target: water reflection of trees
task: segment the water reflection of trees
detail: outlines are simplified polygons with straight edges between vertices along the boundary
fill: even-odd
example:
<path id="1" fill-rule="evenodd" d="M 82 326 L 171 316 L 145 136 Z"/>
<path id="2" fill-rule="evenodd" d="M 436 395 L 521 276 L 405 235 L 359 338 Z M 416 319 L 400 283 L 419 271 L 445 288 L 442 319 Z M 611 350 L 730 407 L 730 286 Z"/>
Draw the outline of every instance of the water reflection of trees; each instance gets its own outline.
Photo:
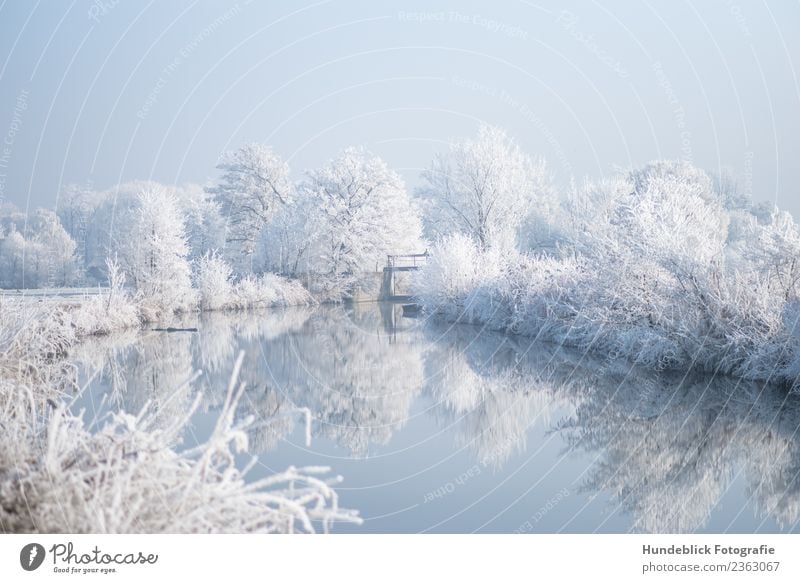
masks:
<path id="1" fill-rule="evenodd" d="M 258 449 L 270 449 L 278 440 L 292 432 L 296 420 L 307 410 L 312 420 L 314 435 L 332 439 L 356 455 L 367 455 L 371 445 L 385 444 L 408 417 L 408 411 L 422 384 L 421 347 L 406 338 L 398 338 L 386 329 L 382 315 L 375 305 L 327 308 L 313 317 L 310 310 L 277 311 L 257 315 L 222 316 L 201 323 L 196 361 L 205 365 L 209 373 L 204 381 L 209 387 L 222 386 L 226 383 L 232 356 L 240 350 L 245 350 L 245 360 L 239 380 L 247 385 L 244 413 L 256 415 L 260 422 L 251 438 Z"/>
<path id="2" fill-rule="evenodd" d="M 587 490 L 611 493 L 616 504 L 634 517 L 633 529 L 648 532 L 685 532 L 703 528 L 715 506 L 737 475 L 747 483 L 747 493 L 761 517 L 771 517 L 784 528 L 794 525 L 800 517 L 798 426 L 800 418 L 797 396 L 780 389 L 724 379 L 630 376 L 617 382 L 598 383 L 594 391 L 585 395 L 573 418 L 561 427 L 573 448 L 591 452 L 597 459 L 584 486 Z"/>
<path id="3" fill-rule="evenodd" d="M 460 440 L 471 445 L 481 461 L 504 462 L 514 448 L 524 447 L 526 429 L 539 418 L 562 434 L 570 451 L 589 453 L 592 462 L 580 487 L 587 492 L 610 494 L 614 510 L 618 508 L 633 516 L 632 530 L 651 532 L 688 532 L 704 527 L 713 509 L 737 477 L 746 483 L 746 493 L 761 518 L 772 517 L 783 529 L 794 526 L 800 518 L 800 395 L 788 394 L 784 389 L 707 375 L 658 375 L 613 363 L 609 363 L 550 344 L 488 333 L 472 327 L 458 326 L 436 334 L 436 340 L 426 359 L 426 379 L 447 421 L 456 427 Z M 565 420 L 550 420 L 549 413 L 555 410 L 570 412 Z"/>
<path id="4" fill-rule="evenodd" d="M 192 377 L 192 338 L 187 334 L 167 334 L 149 331 L 143 332 L 130 331 L 119 335 L 96 338 L 77 347 L 73 355 L 74 360 L 106 388 L 101 396 L 88 392 L 81 404 L 97 417 L 110 409 L 123 409 L 127 411 L 139 411 L 149 403 L 156 415 L 156 420 L 163 419 L 165 423 L 185 414 L 191 405 L 195 389 L 189 382 Z"/>
<path id="5" fill-rule="evenodd" d="M 789 528 L 800 518 L 800 466 L 797 398 L 777 389 L 727 380 L 649 374 L 613 365 L 552 345 L 491 333 L 472 326 L 417 325 L 384 306 L 368 304 L 233 315 L 209 314 L 197 321 L 198 334 L 148 334 L 84 349 L 84 362 L 103 362 L 104 382 L 124 407 L 134 409 L 146 400 L 163 401 L 165 412 L 177 413 L 190 399 L 190 392 L 167 401 L 170 390 L 190 377 L 193 368 L 204 372 L 192 386 L 202 392 L 206 409 L 219 408 L 236 353 L 246 351 L 240 380 L 247 385 L 242 414 L 255 415 L 260 421 L 250 437 L 256 451 L 267 451 L 293 433 L 308 415 L 314 436 L 331 439 L 356 456 L 367 455 L 405 425 L 418 396 L 433 403 L 425 410 L 481 463 L 497 466 L 513 462 L 512 455 L 524 449 L 529 428 L 553 429 L 564 438 L 569 451 L 589 453 L 590 463 L 580 485 L 585 491 L 610 495 L 612 505 L 631 515 L 634 529 L 649 532 L 693 531 L 706 525 L 711 512 L 738 474 L 757 513 Z M 554 410 L 566 418 L 552 418 Z"/>
<path id="6" fill-rule="evenodd" d="M 271 385 L 296 407 L 310 409 L 316 435 L 333 439 L 356 455 L 367 455 L 372 444 L 383 444 L 406 422 L 412 402 L 421 388 L 423 371 L 420 346 L 406 338 L 396 338 L 385 330 L 381 314 L 373 305 L 355 306 L 326 310 L 293 334 L 262 341 L 259 358 L 263 376 L 270 379 Z"/>
<path id="7" fill-rule="evenodd" d="M 435 412 L 441 424 L 454 432 L 458 443 L 471 449 L 480 463 L 500 466 L 514 453 L 524 450 L 528 428 L 535 422 L 548 422 L 551 409 L 563 404 L 549 379 L 551 375 L 552 362 L 542 359 L 545 353 L 526 350 L 513 338 L 469 326 L 428 326 L 426 335 L 430 343 L 425 356 L 425 370 L 426 388 L 436 404 Z"/>

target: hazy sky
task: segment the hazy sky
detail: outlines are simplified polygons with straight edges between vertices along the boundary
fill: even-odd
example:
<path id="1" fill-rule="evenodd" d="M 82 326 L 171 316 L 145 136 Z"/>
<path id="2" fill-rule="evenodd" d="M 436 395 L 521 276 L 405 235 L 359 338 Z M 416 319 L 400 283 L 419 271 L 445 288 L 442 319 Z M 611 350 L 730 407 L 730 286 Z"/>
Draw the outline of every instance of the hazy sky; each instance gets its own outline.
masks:
<path id="1" fill-rule="evenodd" d="M 800 3 L 793 1 L 532 2 L 513 0 L 487 2 L 417 1 L 222 2 L 101 0 L 49 1 L 0 0 L 0 197 L 22 206 L 55 206 L 60 187 L 73 181 L 105 189 L 121 181 L 150 178 L 169 183 L 212 180 L 219 153 L 250 141 L 268 142 L 289 159 L 295 173 L 320 164 L 347 145 L 363 144 L 383 157 L 413 185 L 419 172 L 448 138 L 472 135 L 481 121 L 506 127 L 528 152 L 545 157 L 560 181 L 598 175 L 658 158 L 684 158 L 711 172 L 732 169 L 756 199 L 771 200 L 800 216 L 798 152 L 800 148 Z"/>

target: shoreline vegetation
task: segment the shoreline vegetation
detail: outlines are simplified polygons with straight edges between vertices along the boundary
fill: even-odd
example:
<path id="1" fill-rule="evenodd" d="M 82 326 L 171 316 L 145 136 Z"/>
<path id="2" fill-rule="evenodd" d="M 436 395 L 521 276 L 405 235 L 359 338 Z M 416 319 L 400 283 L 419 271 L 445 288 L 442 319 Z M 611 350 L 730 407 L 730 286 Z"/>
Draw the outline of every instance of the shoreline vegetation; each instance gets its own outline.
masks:
<path id="1" fill-rule="evenodd" d="M 800 278 L 800 234 L 790 215 L 776 209 L 743 202 L 727 205 L 712 189 L 708 176 L 687 165 L 658 163 L 637 172 L 622 174 L 603 186 L 592 185 L 575 196 L 572 203 L 594 209 L 595 216 L 576 225 L 565 219 L 547 225 L 554 240 L 549 250 L 522 251 L 500 245 L 482 245 L 475 239 L 459 233 L 443 237 L 432 249 L 429 263 L 414 276 L 415 299 L 425 312 L 451 321 L 482 325 L 492 330 L 530 337 L 591 352 L 611 360 L 622 360 L 654 370 L 693 370 L 782 385 L 796 392 L 800 386 L 800 304 L 797 285 Z"/>
<path id="2" fill-rule="evenodd" d="M 429 263 L 414 275 L 414 294 L 424 312 L 453 321 L 485 325 L 488 329 L 545 340 L 656 370 L 695 370 L 781 385 L 795 391 L 800 387 L 800 230 L 790 214 L 770 204 L 758 204 L 739 192 L 731 179 L 712 180 L 705 172 L 685 162 L 659 161 L 597 181 L 588 181 L 558 199 L 546 188 L 533 189 L 531 161 L 501 134 L 485 128 L 477 141 L 457 144 L 426 178 L 432 205 L 450 221 L 431 249 Z"/>
<path id="3" fill-rule="evenodd" d="M 687 370 L 779 385 L 793 392 L 800 392 L 800 305 L 795 301 L 771 300 L 764 287 L 733 290 L 741 274 L 732 274 L 733 281 L 721 281 L 719 273 L 708 274 L 702 281 L 692 278 L 687 290 L 676 277 L 673 305 L 624 305 L 636 302 L 602 280 L 606 272 L 588 257 L 568 255 L 562 258 L 524 254 L 500 257 L 491 250 L 483 250 L 457 235 L 439 242 L 431 253 L 432 261 L 414 277 L 415 303 L 422 312 L 449 322 L 482 326 L 488 330 L 530 338 L 589 352 L 613 362 L 619 360 L 654 371 Z"/>
<path id="4" fill-rule="evenodd" d="M 147 322 L 157 302 L 131 295 L 124 290 L 124 279 L 112 263 L 109 292 L 72 302 L 33 303 L 20 299 L 0 299 L 0 530 L 9 533 L 38 532 L 103 533 L 175 533 L 327 532 L 335 521 L 360 522 L 357 512 L 339 508 L 334 485 L 342 478 L 329 476 L 329 467 L 294 468 L 254 481 L 244 481 L 249 468 L 237 466 L 236 455 L 248 451 L 247 430 L 254 425 L 253 417 L 236 421 L 234 415 L 245 385 L 237 381 L 243 356 L 239 354 L 215 428 L 206 441 L 188 450 L 176 449 L 199 401 L 165 425 L 149 403 L 136 413 L 116 412 L 90 431 L 83 418 L 69 410 L 69 400 L 78 390 L 75 371 L 66 358 L 70 348 L 83 339 L 138 327 Z M 309 294 L 299 293 L 296 283 L 267 278 L 230 288 L 231 294 L 216 310 L 311 303 Z"/>

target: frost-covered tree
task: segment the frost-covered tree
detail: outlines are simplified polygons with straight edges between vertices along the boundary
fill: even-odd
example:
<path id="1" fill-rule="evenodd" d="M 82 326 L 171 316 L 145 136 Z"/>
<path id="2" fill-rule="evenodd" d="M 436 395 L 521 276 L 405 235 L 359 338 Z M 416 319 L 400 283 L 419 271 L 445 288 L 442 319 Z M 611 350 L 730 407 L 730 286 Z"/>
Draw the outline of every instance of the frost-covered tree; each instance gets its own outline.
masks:
<path id="1" fill-rule="evenodd" d="M 419 249 L 421 233 L 420 219 L 399 175 L 390 169 L 383 160 L 361 148 L 349 148 L 321 169 L 309 172 L 301 188 L 312 214 L 309 218 L 306 233 L 313 243 L 307 259 L 312 271 L 325 276 L 327 286 L 330 290 L 347 293 L 359 272 L 374 271 L 376 264 L 383 264 L 387 254 L 411 252 Z"/>
<path id="2" fill-rule="evenodd" d="M 732 217 L 732 232 L 729 236 L 729 258 L 738 269 L 767 284 L 776 301 L 796 300 L 800 291 L 800 229 L 790 214 L 771 205 L 769 208 L 757 207 L 734 213 Z"/>
<path id="3" fill-rule="evenodd" d="M 743 202 L 735 196 L 724 196 L 703 171 L 681 162 L 657 162 L 576 191 L 562 207 L 567 212 L 557 253 L 501 253 L 450 236 L 434 247 L 430 262 L 417 280 L 415 293 L 427 310 L 453 320 L 464 320 L 499 329 L 542 338 L 661 369 L 696 365 L 699 369 L 795 385 L 800 364 L 800 305 L 798 301 L 800 231 L 788 214 Z"/>
<path id="4" fill-rule="evenodd" d="M 152 312 L 152 316 L 187 309 L 193 301 L 188 256 L 188 248 L 182 214 L 174 196 L 160 188 L 146 188 L 139 193 L 125 236 L 118 249 L 122 264 L 143 303 L 143 310 Z"/>
<path id="5" fill-rule="evenodd" d="M 66 187 L 58 198 L 56 211 L 61 222 L 65 229 L 76 242 L 76 252 L 80 260 L 81 268 L 85 268 L 88 254 L 87 244 L 88 240 L 87 235 L 91 226 L 91 217 L 98 204 L 102 201 L 101 194 L 85 186 L 72 184 Z"/>
<path id="6" fill-rule="evenodd" d="M 304 262 L 312 238 L 309 234 L 309 218 L 314 215 L 313 199 L 301 192 L 296 195 L 291 203 L 281 208 L 276 215 L 260 232 L 255 251 L 255 263 L 260 270 L 290 275 L 296 275 L 308 268 Z"/>
<path id="7" fill-rule="evenodd" d="M 483 247 L 496 246 L 513 247 L 516 243 L 519 228 L 527 218 L 534 203 L 552 203 L 547 197 L 550 190 L 544 162 L 533 160 L 499 128 L 481 125 L 477 138 L 454 142 L 447 153 L 438 155 L 430 168 L 421 174 L 424 184 L 417 193 L 426 201 L 426 218 L 429 235 L 434 237 L 457 232 L 466 234 L 473 238 Z"/>
<path id="8" fill-rule="evenodd" d="M 649 259 L 677 270 L 692 270 L 695 265 L 707 267 L 712 259 L 720 257 L 727 233 L 727 217 L 720 199 L 713 189 L 711 180 L 706 173 L 684 162 L 671 162 L 663 161 L 649 164 L 641 169 L 630 173 L 628 179 L 631 185 L 629 193 L 618 200 L 612 219 L 617 239 L 644 259 Z"/>
<path id="9" fill-rule="evenodd" d="M 115 185 L 109 189 L 96 193 L 97 203 L 92 213 L 86 233 L 85 250 L 85 266 L 88 279 L 103 283 L 106 279 L 106 259 L 118 255 L 129 242 L 129 230 L 139 203 L 139 195 L 143 190 L 166 188 L 154 181 L 133 181 Z M 128 267 L 122 266 L 126 272 Z"/>
<path id="10" fill-rule="evenodd" d="M 225 227 L 218 201 L 204 188 L 196 184 L 186 184 L 173 189 L 174 194 L 183 215 L 189 250 L 189 258 L 198 259 L 210 251 L 223 249 L 225 242 Z"/>
<path id="11" fill-rule="evenodd" d="M 66 286 L 74 284 L 78 277 L 78 261 L 76 255 L 76 243 L 62 225 L 56 213 L 48 209 L 36 209 L 28 225 L 32 244 L 31 247 L 38 256 L 37 260 L 42 266 L 37 283 L 38 286 Z"/>
<path id="12" fill-rule="evenodd" d="M 224 172 L 217 185 L 208 189 L 214 195 L 227 226 L 226 253 L 234 262 L 234 266 L 244 271 L 251 271 L 259 233 L 271 221 L 282 206 L 291 202 L 293 194 L 293 184 L 290 178 L 288 164 L 268 146 L 252 143 L 226 154 L 218 166 Z"/>
<path id="13" fill-rule="evenodd" d="M 76 184 L 68 184 L 59 195 L 56 211 L 65 229 L 74 237 L 87 226 L 92 211 L 94 206 L 93 202 L 97 195 L 90 188 Z"/>
<path id="14" fill-rule="evenodd" d="M 642 351 L 636 356 L 644 362 L 662 363 L 685 351 L 692 353 L 698 349 L 695 339 L 710 334 L 717 336 L 719 284 L 724 274 L 724 252 L 728 226 L 728 214 L 710 179 L 703 171 L 683 162 L 662 161 L 597 183 L 590 183 L 571 196 L 568 204 L 573 251 L 590 259 L 592 281 L 570 292 L 572 305 L 580 307 L 594 327 L 599 321 L 620 332 L 626 330 L 626 351 L 641 343 Z"/>
<path id="15" fill-rule="evenodd" d="M 63 228 L 56 214 L 49 209 L 37 209 L 27 220 L 23 219 L 24 232 L 17 230 L 16 224 L 11 225 L 7 234 L 0 239 L 0 282 L 4 287 L 29 288 L 64 286 L 73 285 L 77 280 L 79 275 L 78 262 L 75 254 L 76 243 Z"/>
<path id="16" fill-rule="evenodd" d="M 5 233 L 0 233 L 0 268 L 0 287 L 7 288 L 22 288 L 24 279 L 23 272 L 25 264 L 25 256 L 26 242 L 22 234 L 15 229 Z"/>
<path id="17" fill-rule="evenodd" d="M 221 218 L 218 205 L 211 195 L 198 185 L 190 184 L 171 186 L 152 181 L 134 181 L 116 185 L 109 189 L 91 194 L 93 205 L 85 233 L 85 266 L 89 280 L 106 281 L 105 262 L 107 257 L 112 256 L 127 244 L 129 229 L 139 205 L 139 194 L 146 190 L 160 190 L 172 195 L 183 219 L 190 259 L 199 258 L 208 251 L 222 248 L 224 244 L 224 222 Z"/>

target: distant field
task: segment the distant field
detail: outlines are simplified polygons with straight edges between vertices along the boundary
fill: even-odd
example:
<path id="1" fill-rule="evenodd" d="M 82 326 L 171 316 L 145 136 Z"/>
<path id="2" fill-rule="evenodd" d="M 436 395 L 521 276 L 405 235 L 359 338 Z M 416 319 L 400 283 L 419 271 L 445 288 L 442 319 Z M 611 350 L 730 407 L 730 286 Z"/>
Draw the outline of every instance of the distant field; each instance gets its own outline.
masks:
<path id="1" fill-rule="evenodd" d="M 40 301 L 51 299 L 78 298 L 99 294 L 107 291 L 109 288 L 96 286 L 94 287 L 78 287 L 25 289 L 21 290 L 11 289 L 0 289 L 0 298 L 21 298 Z"/>

